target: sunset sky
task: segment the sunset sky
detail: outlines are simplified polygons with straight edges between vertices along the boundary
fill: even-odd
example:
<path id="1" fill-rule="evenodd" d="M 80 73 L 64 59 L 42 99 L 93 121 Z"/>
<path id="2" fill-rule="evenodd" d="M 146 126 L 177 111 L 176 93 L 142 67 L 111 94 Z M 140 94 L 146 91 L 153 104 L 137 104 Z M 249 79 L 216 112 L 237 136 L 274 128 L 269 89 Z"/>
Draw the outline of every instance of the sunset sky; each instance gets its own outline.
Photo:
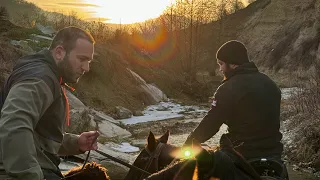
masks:
<path id="1" fill-rule="evenodd" d="M 172 2 L 176 0 L 50 0 L 26 0 L 32 2 L 39 6 L 41 8 L 50 11 L 54 11 L 67 13 L 73 11 L 77 12 L 77 14 L 80 18 L 90 20 L 96 19 L 97 21 L 100 17 L 100 20 L 109 23 L 114 23 L 119 24 L 120 22 L 123 24 L 129 24 L 137 22 L 141 22 L 151 18 L 155 18 L 159 16 Z"/>

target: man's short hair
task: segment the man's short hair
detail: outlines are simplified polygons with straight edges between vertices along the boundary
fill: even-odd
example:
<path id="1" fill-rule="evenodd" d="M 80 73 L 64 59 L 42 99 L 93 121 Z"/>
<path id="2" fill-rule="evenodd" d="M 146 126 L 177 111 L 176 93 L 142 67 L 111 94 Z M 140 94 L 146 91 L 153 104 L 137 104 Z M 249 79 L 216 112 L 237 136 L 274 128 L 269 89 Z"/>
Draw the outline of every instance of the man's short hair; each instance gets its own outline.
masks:
<path id="1" fill-rule="evenodd" d="M 65 49 L 67 53 L 71 51 L 75 46 L 76 42 L 79 38 L 87 40 L 93 44 L 95 43 L 95 41 L 91 34 L 88 32 L 84 30 L 77 27 L 70 26 L 62 29 L 58 31 L 51 44 L 49 50 L 51 50 L 55 48 L 59 45 L 60 45 Z"/>

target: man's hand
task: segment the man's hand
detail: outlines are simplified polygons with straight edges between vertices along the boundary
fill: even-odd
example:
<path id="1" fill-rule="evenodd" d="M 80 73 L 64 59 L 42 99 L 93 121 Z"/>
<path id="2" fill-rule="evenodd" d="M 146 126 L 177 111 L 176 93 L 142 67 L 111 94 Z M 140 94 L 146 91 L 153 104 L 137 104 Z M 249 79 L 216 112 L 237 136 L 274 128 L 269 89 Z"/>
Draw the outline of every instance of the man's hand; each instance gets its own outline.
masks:
<path id="1" fill-rule="evenodd" d="M 98 136 L 100 135 L 99 132 L 95 131 L 90 131 L 88 132 L 84 132 L 79 136 L 78 141 L 80 151 L 85 152 L 91 150 L 96 150 L 98 149 L 97 140 Z"/>

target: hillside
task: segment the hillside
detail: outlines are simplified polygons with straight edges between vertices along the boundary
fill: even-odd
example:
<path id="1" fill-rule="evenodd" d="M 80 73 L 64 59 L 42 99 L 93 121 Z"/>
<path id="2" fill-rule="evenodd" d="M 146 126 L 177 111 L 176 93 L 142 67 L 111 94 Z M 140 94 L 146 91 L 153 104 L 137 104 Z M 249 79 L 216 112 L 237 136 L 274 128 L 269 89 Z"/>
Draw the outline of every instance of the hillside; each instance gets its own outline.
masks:
<path id="1" fill-rule="evenodd" d="M 295 162 L 302 162 L 320 170 L 320 162 L 319 131 L 316 127 L 320 127 L 319 118 L 319 103 L 316 99 L 320 99 L 318 84 L 320 80 L 318 71 L 319 51 L 319 6 L 320 0 L 257 0 L 246 8 L 224 17 L 221 20 L 193 27 L 194 36 L 192 41 L 195 45 L 191 51 L 188 46 L 190 38 L 184 35 L 190 34 L 191 28 L 168 32 L 165 25 L 154 28 L 154 34 L 140 34 L 136 32 L 108 31 L 106 27 L 101 24 L 97 24 L 84 26 L 85 23 L 65 22 L 56 27 L 68 25 L 78 25 L 89 29 L 97 40 L 95 59 L 92 63 L 91 71 L 84 76 L 77 85 L 73 85 L 76 89 L 75 93 L 87 106 L 94 107 L 113 116 L 115 106 L 122 106 L 133 110 L 140 110 L 153 103 L 141 88 L 128 69 L 132 70 L 141 76 L 147 83 L 154 84 L 162 90 L 171 98 L 190 103 L 206 103 L 220 82 L 221 78 L 217 72 L 215 54 L 216 50 L 225 42 L 232 39 L 239 39 L 247 45 L 251 60 L 255 62 L 262 71 L 272 76 L 279 86 L 285 87 L 300 86 L 309 90 L 304 93 L 300 93 L 297 99 L 283 102 L 281 117 L 289 130 L 296 132 L 294 142 L 302 146 L 293 146 L 287 147 L 286 157 Z M 24 39 L 31 34 L 40 32 L 34 28 L 23 28 L 17 25 L 17 21 L 1 21 L 0 34 L 0 72 L 1 82 L 8 74 L 15 60 L 19 57 L 28 53 L 12 45 L 9 40 L 16 39 Z M 8 2 L 18 2 L 18 0 L 1 1 L 0 6 L 6 1 L 10 14 L 17 8 Z M 38 9 L 29 4 L 20 3 L 22 9 L 26 7 Z M 45 48 L 49 44 L 42 44 L 40 48 Z M 190 74 L 196 76 L 190 78 Z M 305 110 L 309 108 L 312 112 Z M 7 28 L 3 28 L 5 23 Z"/>

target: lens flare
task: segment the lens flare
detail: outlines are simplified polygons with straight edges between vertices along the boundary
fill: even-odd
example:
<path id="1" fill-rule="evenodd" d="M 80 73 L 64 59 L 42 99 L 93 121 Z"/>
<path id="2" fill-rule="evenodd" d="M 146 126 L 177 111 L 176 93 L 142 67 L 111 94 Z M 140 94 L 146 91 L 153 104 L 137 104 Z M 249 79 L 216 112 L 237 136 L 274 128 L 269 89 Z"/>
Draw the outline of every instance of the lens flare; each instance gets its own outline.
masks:
<path id="1" fill-rule="evenodd" d="M 184 156 L 188 158 L 191 156 L 191 152 L 188 150 L 187 149 L 184 153 Z"/>
<path id="2" fill-rule="evenodd" d="M 168 30 L 168 29 L 163 22 L 160 26 L 156 26 L 148 33 L 146 32 L 142 34 L 138 33 L 133 34 L 131 39 L 131 43 L 136 50 L 127 55 L 127 59 L 130 61 L 140 65 L 147 66 L 160 66 L 171 59 L 175 56 L 177 51 L 177 47 L 176 40 L 177 38 L 174 32 Z"/>

